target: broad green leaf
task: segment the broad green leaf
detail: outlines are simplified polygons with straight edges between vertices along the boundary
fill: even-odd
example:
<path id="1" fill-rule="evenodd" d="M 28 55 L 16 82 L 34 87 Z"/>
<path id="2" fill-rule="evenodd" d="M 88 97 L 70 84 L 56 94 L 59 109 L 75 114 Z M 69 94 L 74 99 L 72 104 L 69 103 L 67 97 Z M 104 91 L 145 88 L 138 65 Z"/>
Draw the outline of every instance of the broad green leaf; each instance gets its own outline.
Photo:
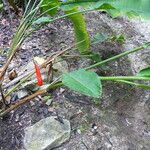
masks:
<path id="1" fill-rule="evenodd" d="M 71 0 L 66 0 L 68 1 L 63 2 L 61 6 L 61 9 L 65 11 L 69 11 L 77 7 L 82 7 L 88 9 L 92 9 L 96 4 L 97 0 L 77 0 L 79 1 Z"/>
<path id="2" fill-rule="evenodd" d="M 74 27 L 75 39 L 76 37 L 76 43 L 81 42 L 78 46 L 77 44 L 77 47 L 80 52 L 80 53 L 84 54 L 88 52 L 89 52 L 89 48 L 90 44 L 89 36 L 87 30 L 85 21 L 84 16 L 80 13 L 76 13 L 78 14 L 74 14 L 68 17 L 72 22 Z M 69 11 L 65 11 L 66 14 L 70 14 L 76 12 L 78 12 L 78 10 L 79 9 L 75 8 Z M 84 41 L 82 42 L 81 41 Z"/>
<path id="3" fill-rule="evenodd" d="M 51 18 L 49 17 L 41 17 L 39 18 L 32 23 L 34 24 L 38 24 L 47 23 L 51 22 Z"/>
<path id="4" fill-rule="evenodd" d="M 46 10 L 47 14 L 48 14 L 52 16 L 53 16 L 57 13 L 58 9 L 57 5 L 58 7 L 60 4 L 58 0 L 43 0 L 42 7 L 42 11 L 45 12 Z M 53 8 L 55 9 L 52 9 Z M 50 9 L 51 9 L 51 10 L 50 11 Z M 49 11 L 48 12 L 48 10 L 49 10 Z"/>
<path id="5" fill-rule="evenodd" d="M 71 89 L 81 93 L 85 95 L 97 98 L 101 97 L 102 91 L 102 87 L 99 77 L 96 73 L 88 71 L 86 71 L 82 69 L 68 73 L 63 74 L 62 80 L 63 84 Z"/>
<path id="6" fill-rule="evenodd" d="M 138 76 L 150 77 L 150 67 L 149 67 L 142 69 L 138 74 Z"/>
<path id="7" fill-rule="evenodd" d="M 98 9 L 104 11 L 106 11 L 111 14 L 115 16 L 122 15 L 127 15 L 131 17 L 133 14 L 135 17 L 135 14 L 140 16 L 144 18 L 150 19 L 150 0 L 69 0 L 71 1 L 64 2 L 61 7 L 63 7 L 63 9 L 68 9 L 68 10 L 76 6 L 76 7 L 80 6 L 87 9 L 87 8 L 92 9 Z"/>

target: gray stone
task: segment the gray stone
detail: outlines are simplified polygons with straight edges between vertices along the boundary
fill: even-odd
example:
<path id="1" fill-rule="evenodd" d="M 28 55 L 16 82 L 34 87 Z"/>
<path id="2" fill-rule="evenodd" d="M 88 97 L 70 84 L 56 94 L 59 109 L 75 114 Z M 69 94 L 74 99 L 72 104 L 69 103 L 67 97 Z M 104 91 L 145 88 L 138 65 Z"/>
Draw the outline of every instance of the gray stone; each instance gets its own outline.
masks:
<path id="1" fill-rule="evenodd" d="M 26 149 L 27 150 L 49 150 L 55 147 L 57 147 L 59 146 L 66 141 L 69 140 L 70 136 L 71 129 L 70 127 L 70 123 L 69 121 L 65 119 L 63 120 L 64 124 L 56 120 L 55 117 L 49 117 L 44 119 L 43 119 L 38 122 L 32 126 L 28 127 L 25 129 L 24 146 Z"/>
<path id="2" fill-rule="evenodd" d="M 19 99 L 23 98 L 28 95 L 28 94 L 27 90 L 24 89 L 17 92 L 17 94 Z"/>
<path id="3" fill-rule="evenodd" d="M 53 100 L 54 99 L 48 99 L 46 103 L 46 105 L 50 106 Z"/>

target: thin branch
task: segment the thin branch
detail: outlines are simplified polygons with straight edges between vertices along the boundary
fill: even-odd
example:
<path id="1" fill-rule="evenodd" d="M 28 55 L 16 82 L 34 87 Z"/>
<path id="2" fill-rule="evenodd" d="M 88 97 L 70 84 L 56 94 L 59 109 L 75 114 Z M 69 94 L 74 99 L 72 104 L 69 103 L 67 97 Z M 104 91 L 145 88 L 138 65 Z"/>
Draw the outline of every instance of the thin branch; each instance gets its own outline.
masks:
<path id="1" fill-rule="evenodd" d="M 37 97 L 39 95 L 45 94 L 46 93 L 50 90 L 55 89 L 61 86 L 62 86 L 62 82 L 56 82 L 58 83 L 53 82 L 55 83 L 53 86 L 52 82 L 49 86 L 42 90 L 40 90 L 31 95 L 19 100 L 18 102 L 13 105 L 12 105 L 7 109 L 3 111 L 0 113 L 0 117 L 2 117 L 13 110 L 18 108 L 24 104 L 32 100 L 35 100 L 33 98 Z"/>
<path id="2" fill-rule="evenodd" d="M 4 110 L 7 106 L 4 94 L 3 93 L 2 85 L 0 85 L 0 91 L 1 95 L 4 108 Z"/>
<path id="3" fill-rule="evenodd" d="M 37 96 L 43 94 L 47 92 L 46 90 L 41 90 L 39 91 L 38 91 L 35 93 L 31 95 L 20 100 L 15 104 L 10 106 L 9 108 L 4 111 L 0 113 L 0 117 L 2 117 L 11 111 L 19 107 L 28 102 Z"/>

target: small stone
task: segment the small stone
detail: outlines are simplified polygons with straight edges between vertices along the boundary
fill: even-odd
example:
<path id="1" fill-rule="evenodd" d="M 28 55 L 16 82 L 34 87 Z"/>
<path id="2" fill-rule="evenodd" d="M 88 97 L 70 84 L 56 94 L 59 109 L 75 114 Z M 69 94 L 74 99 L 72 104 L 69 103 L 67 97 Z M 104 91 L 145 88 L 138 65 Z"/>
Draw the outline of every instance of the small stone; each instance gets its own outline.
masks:
<path id="1" fill-rule="evenodd" d="M 81 134 L 81 130 L 79 129 L 77 129 L 77 133 L 80 134 Z"/>
<path id="2" fill-rule="evenodd" d="M 35 56 L 37 56 L 41 54 L 41 50 L 38 48 L 33 48 L 34 57 Z"/>
<path id="3" fill-rule="evenodd" d="M 33 106 L 36 104 L 34 103 L 36 102 L 30 101 L 30 105 Z"/>
<path id="4" fill-rule="evenodd" d="M 28 92 L 25 90 L 21 90 L 17 92 L 17 93 L 19 99 L 23 98 L 28 95 Z"/>
<path id="5" fill-rule="evenodd" d="M 68 120 L 64 119 L 63 120 L 64 124 L 61 123 L 54 118 L 56 117 L 50 117 L 43 119 L 38 122 L 32 126 L 26 128 L 25 130 L 24 145 L 25 149 L 30 150 L 44 150 L 49 149 L 49 150 L 55 147 L 57 147 L 59 146 L 66 141 L 69 140 L 70 136 L 71 129 L 70 127 L 70 123 Z"/>
<path id="6" fill-rule="evenodd" d="M 17 113 L 15 120 L 17 123 L 19 120 L 19 115 Z"/>
<path id="7" fill-rule="evenodd" d="M 12 103 L 16 101 L 18 98 L 18 97 L 17 93 L 13 93 L 12 96 L 11 101 Z"/>
<path id="8" fill-rule="evenodd" d="M 49 107 L 48 110 L 50 112 L 54 112 L 54 108 L 53 107 Z"/>
<path id="9" fill-rule="evenodd" d="M 46 107 L 43 111 L 46 116 L 48 113 L 49 113 L 47 108 Z"/>
<path id="10" fill-rule="evenodd" d="M 60 88 L 60 94 L 61 94 L 66 91 L 65 90 L 64 88 Z"/>
<path id="11" fill-rule="evenodd" d="M 53 100 L 54 99 L 49 99 L 48 101 L 47 99 L 46 105 L 50 106 Z"/>

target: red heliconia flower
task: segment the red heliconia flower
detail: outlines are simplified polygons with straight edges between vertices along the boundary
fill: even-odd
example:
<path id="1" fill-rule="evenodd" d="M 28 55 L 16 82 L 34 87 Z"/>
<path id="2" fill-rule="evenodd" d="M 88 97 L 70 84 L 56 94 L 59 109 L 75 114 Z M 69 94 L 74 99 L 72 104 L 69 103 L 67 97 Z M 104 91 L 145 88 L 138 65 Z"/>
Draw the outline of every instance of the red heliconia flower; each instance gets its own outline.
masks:
<path id="1" fill-rule="evenodd" d="M 35 71 L 37 80 L 37 84 L 38 86 L 42 86 L 43 85 L 43 81 L 40 69 L 39 65 L 34 61 Z"/>

